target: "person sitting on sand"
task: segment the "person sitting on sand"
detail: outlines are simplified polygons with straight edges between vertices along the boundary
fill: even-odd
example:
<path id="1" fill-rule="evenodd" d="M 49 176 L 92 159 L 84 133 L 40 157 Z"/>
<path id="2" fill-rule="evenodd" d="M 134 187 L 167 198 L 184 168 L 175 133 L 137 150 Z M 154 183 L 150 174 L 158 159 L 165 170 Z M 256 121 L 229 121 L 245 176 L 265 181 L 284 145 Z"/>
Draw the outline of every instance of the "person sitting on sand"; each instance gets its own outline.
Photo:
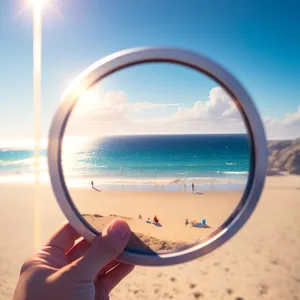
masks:
<path id="1" fill-rule="evenodd" d="M 159 223 L 159 221 L 156 215 L 155 214 L 153 221 L 155 223 Z"/>
<path id="2" fill-rule="evenodd" d="M 142 219 L 142 217 L 140 213 L 139 215 L 139 219 Z"/>
<path id="3" fill-rule="evenodd" d="M 146 223 L 150 223 L 151 224 L 150 218 L 148 218 L 146 222 Z"/>

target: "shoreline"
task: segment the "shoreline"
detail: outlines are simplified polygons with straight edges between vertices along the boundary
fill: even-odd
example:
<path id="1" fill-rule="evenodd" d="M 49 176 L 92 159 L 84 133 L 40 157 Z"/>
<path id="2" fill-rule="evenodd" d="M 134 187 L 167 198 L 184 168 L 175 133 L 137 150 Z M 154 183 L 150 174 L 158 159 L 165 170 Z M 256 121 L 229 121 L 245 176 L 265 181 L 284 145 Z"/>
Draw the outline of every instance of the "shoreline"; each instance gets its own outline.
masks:
<path id="1" fill-rule="evenodd" d="M 191 186 L 193 182 L 198 188 L 205 191 L 212 190 L 239 190 L 244 188 L 248 180 L 244 178 L 238 178 L 238 176 L 218 177 L 219 176 L 211 177 L 192 177 L 188 178 L 173 177 L 141 178 L 112 177 L 86 176 L 67 178 L 66 182 L 68 187 L 77 188 L 91 188 L 91 181 L 94 181 L 94 186 L 99 189 L 110 190 L 155 190 L 160 189 L 170 191 L 176 191 L 180 190 L 185 191 L 191 191 Z M 0 176 L 0 183 L 19 183 L 32 184 L 36 181 L 33 173 L 29 173 L 27 174 L 8 175 Z M 40 173 L 39 182 L 45 184 L 49 184 L 50 180 L 48 173 L 44 172 Z"/>

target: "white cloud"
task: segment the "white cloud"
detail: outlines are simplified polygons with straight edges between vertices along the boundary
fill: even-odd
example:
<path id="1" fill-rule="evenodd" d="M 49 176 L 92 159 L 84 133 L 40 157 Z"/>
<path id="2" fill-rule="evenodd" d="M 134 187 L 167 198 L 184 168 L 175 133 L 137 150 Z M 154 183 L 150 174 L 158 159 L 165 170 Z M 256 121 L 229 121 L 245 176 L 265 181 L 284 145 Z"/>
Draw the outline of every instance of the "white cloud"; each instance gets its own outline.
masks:
<path id="1" fill-rule="evenodd" d="M 101 102 L 98 98 L 94 104 L 90 106 L 90 111 L 87 112 L 88 114 L 89 121 L 96 122 L 109 122 L 114 121 L 123 120 L 128 110 L 127 97 L 126 93 L 123 91 L 109 91 L 105 96 Z M 87 119 L 87 115 L 81 115 L 82 119 Z M 80 114 L 80 109 L 79 112 Z"/>
<path id="2" fill-rule="evenodd" d="M 214 121 L 227 118 L 234 119 L 241 119 L 241 115 L 237 109 L 235 104 L 232 99 L 224 89 L 220 87 L 215 87 L 210 91 L 209 96 L 209 100 L 205 102 L 200 100 L 194 103 L 192 107 L 189 108 L 185 107 L 180 107 L 174 116 L 177 121 L 190 121 L 211 120 L 213 119 Z"/>
<path id="3" fill-rule="evenodd" d="M 111 91 L 107 93 L 102 101 L 99 101 L 99 105 L 102 107 L 111 109 L 121 107 L 126 105 L 127 103 L 127 96 L 125 92 L 123 91 Z"/>
<path id="4" fill-rule="evenodd" d="M 169 107 L 175 107 L 181 105 L 180 103 L 161 103 L 143 102 L 129 103 L 127 99 L 127 94 L 123 91 L 111 91 L 106 93 L 103 99 L 99 99 L 90 93 L 79 101 L 72 113 L 73 118 L 82 119 L 86 119 L 88 115 L 89 121 L 105 122 L 110 121 L 122 120 L 126 118 L 129 113 L 139 111 L 153 109 Z"/>
<path id="5" fill-rule="evenodd" d="M 275 118 L 267 116 L 263 117 L 263 121 L 266 129 L 266 132 L 268 139 L 291 139 L 296 138 L 300 136 L 300 105 L 295 113 L 288 113 L 282 118 Z"/>
<path id="6" fill-rule="evenodd" d="M 139 103 L 129 104 L 128 106 L 136 111 L 142 110 L 145 109 L 152 109 L 168 107 L 180 106 L 182 104 L 180 103 L 169 104 L 165 103 L 157 103 L 145 102 L 141 102 Z"/>
<path id="7" fill-rule="evenodd" d="M 75 109 L 73 117 L 67 127 L 73 129 L 72 134 L 78 134 L 81 132 L 92 134 L 98 134 L 102 133 L 109 134 L 177 133 L 207 133 L 211 132 L 220 133 L 238 133 L 245 132 L 245 128 L 238 110 L 228 94 L 221 87 L 216 87 L 211 90 L 206 101 L 198 101 L 189 107 L 185 107 L 178 103 L 163 103 L 141 102 L 132 103 L 128 102 L 126 93 L 123 91 L 112 91 L 106 94 L 101 101 L 90 95 L 81 101 Z M 177 110 L 171 109 L 168 115 L 164 117 L 159 113 L 161 108 L 177 107 Z M 148 115 L 147 110 L 154 109 L 154 114 Z M 139 114 L 140 111 L 147 111 L 143 113 Z M 168 111 L 169 110 L 164 110 L 164 114 Z"/>
<path id="8" fill-rule="evenodd" d="M 189 106 L 185 106 L 179 103 L 165 103 L 143 102 L 130 103 L 127 98 L 127 94 L 123 91 L 112 91 L 108 93 L 101 99 L 89 96 L 77 105 L 69 123 L 68 127 L 72 129 L 71 134 L 81 135 L 118 134 L 169 133 L 238 133 L 245 132 L 245 126 L 240 113 L 230 96 L 220 87 L 215 87 L 210 91 L 207 101 L 197 101 L 193 104 Z M 263 116 L 263 122 L 265 126 L 268 139 L 283 139 L 294 138 L 300 136 L 300 105 L 298 110 L 292 113 L 288 113 L 282 118 L 275 118 L 267 116 Z M 176 111 L 171 109 L 169 115 L 163 118 L 159 113 L 161 108 L 167 108 L 175 107 Z M 148 115 L 148 110 L 153 109 L 155 114 Z"/>
<path id="9" fill-rule="evenodd" d="M 285 119 L 284 120 L 286 124 L 296 125 L 300 125 L 300 106 L 299 106 L 297 111 L 294 113 L 288 113 L 285 115 Z M 300 131 L 299 134 L 300 136 Z"/>

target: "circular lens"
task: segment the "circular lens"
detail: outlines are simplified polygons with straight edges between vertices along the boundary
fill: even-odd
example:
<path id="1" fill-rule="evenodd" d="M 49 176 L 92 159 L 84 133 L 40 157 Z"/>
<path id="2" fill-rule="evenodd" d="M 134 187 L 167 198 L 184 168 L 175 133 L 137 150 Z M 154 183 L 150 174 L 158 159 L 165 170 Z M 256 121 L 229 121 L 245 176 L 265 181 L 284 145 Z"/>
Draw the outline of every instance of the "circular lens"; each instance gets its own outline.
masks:
<path id="1" fill-rule="evenodd" d="M 131 237 L 126 249 L 130 253 L 145 255 L 157 255 L 161 253 L 175 252 L 191 247 L 215 234 L 225 224 L 244 198 L 252 163 L 250 140 L 243 116 L 237 106 L 237 100 L 223 87 L 205 74 L 188 67 L 164 62 L 138 64 L 112 73 L 94 84 L 81 95 L 70 114 L 66 125 L 62 144 L 61 165 L 67 192 L 72 204 L 94 233 L 101 232 L 114 218 L 122 218 L 127 221 L 132 231 Z"/>

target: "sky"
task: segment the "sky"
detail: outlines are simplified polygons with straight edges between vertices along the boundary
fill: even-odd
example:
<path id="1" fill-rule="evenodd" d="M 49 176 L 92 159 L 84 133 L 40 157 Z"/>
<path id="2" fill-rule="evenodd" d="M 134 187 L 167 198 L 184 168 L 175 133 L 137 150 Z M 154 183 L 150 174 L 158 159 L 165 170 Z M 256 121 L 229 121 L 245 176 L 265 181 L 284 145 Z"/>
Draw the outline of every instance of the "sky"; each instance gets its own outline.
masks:
<path id="1" fill-rule="evenodd" d="M 77 135 L 95 137 L 102 135 L 137 134 L 187 134 L 200 134 L 220 134 L 245 133 L 246 129 L 241 115 L 229 94 L 214 81 L 203 74 L 189 68 L 168 63 L 157 63 L 153 64 L 143 64 L 121 70 L 110 75 L 96 84 L 80 97 L 68 120 L 65 135 L 70 136 Z"/>
<path id="2" fill-rule="evenodd" d="M 252 97 L 264 122 L 269 139 L 280 139 L 293 138 L 300 135 L 300 37 L 300 20 L 298 16 L 300 5 L 298 1 L 262 1 L 253 0 L 249 1 L 181 1 L 99 0 L 51 0 L 43 10 L 43 58 L 42 81 L 42 137 L 47 137 L 50 122 L 64 90 L 75 76 L 91 64 L 109 54 L 127 48 L 146 46 L 174 46 L 192 50 L 211 58 L 231 72 L 243 85 Z M 217 84 L 203 79 L 200 89 L 195 76 L 179 71 L 167 82 L 161 83 L 162 74 L 170 75 L 169 69 L 160 74 L 154 66 L 138 70 L 128 71 L 131 75 L 112 75 L 111 84 L 107 83 L 101 96 L 106 106 L 117 101 L 122 102 L 123 114 L 119 119 L 130 116 L 130 120 L 144 119 L 141 127 L 145 126 L 149 116 L 167 120 L 179 118 L 183 125 L 180 130 L 189 132 L 195 127 L 192 123 L 199 125 L 199 118 L 203 118 L 204 111 L 209 109 L 224 113 L 228 107 L 220 89 Z M 32 13 L 25 0 L 1 0 L 0 5 L 0 137 L 1 141 L 28 139 L 33 138 L 32 42 Z M 155 91 L 145 78 L 156 75 Z M 165 86 L 165 91 L 159 90 L 161 85 Z M 148 74 L 143 77 L 138 74 Z M 103 117 L 103 110 L 99 115 Z"/>

